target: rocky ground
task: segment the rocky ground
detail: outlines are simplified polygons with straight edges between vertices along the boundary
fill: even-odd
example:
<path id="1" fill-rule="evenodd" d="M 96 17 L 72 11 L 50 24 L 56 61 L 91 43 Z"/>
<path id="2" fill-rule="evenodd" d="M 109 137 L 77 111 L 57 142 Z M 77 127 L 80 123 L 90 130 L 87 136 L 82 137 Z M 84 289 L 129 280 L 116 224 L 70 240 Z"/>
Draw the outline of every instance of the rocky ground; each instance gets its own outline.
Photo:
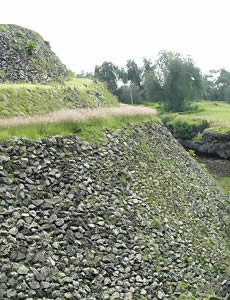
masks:
<path id="1" fill-rule="evenodd" d="M 202 168 L 177 142 L 167 130 L 158 123 L 147 122 L 114 132 L 107 132 L 105 141 L 98 145 L 92 145 L 79 141 L 76 136 L 56 137 L 33 141 L 25 139 L 2 142 L 0 146 L 0 282 L 0 299 L 144 299 L 187 299 L 191 296 L 201 299 L 213 292 L 223 298 L 229 292 L 229 250 L 227 246 L 228 217 L 225 200 L 216 188 L 214 181 Z"/>
<path id="2" fill-rule="evenodd" d="M 0 24 L 0 83 L 5 82 L 34 82 L 45 83 L 51 81 L 58 81 L 61 79 L 67 79 L 69 75 L 66 67 L 61 62 L 51 49 L 49 43 L 42 38 L 39 34 L 31 30 L 16 25 Z"/>
<path id="3" fill-rule="evenodd" d="M 198 162 L 205 164 L 211 174 L 215 175 L 224 176 L 230 176 L 230 161 L 225 159 L 221 159 L 217 157 L 198 156 L 197 157 Z"/>

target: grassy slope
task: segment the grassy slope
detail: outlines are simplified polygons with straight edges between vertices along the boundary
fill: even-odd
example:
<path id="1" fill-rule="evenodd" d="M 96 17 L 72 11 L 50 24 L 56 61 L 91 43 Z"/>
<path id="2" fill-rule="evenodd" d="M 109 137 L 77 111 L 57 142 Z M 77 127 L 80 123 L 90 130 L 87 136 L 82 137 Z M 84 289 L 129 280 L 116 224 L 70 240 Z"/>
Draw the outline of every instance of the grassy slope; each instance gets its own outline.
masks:
<path id="1" fill-rule="evenodd" d="M 201 101 L 196 103 L 198 104 L 198 105 L 201 110 L 200 112 L 196 112 L 187 114 L 186 113 L 181 115 L 182 117 L 191 118 L 196 118 L 208 120 L 211 124 L 214 129 L 214 130 L 223 132 L 230 131 L 230 104 L 227 103 L 222 101 Z"/>
<path id="2" fill-rule="evenodd" d="M 112 95 L 109 92 L 104 84 L 100 82 L 96 83 L 89 79 L 78 79 L 76 78 L 61 84 L 54 83 L 49 85 L 31 84 L 4 84 L 0 85 L 0 117 L 1 119 L 16 117 L 23 117 L 35 115 L 40 115 L 64 108 L 90 107 L 91 108 L 101 106 L 117 106 L 118 104 L 117 99 Z"/>
<path id="3" fill-rule="evenodd" d="M 156 116 L 146 115 L 141 115 L 136 114 L 132 115 L 111 115 L 108 117 L 94 117 L 87 120 L 75 121 L 74 120 L 55 122 L 41 123 L 37 123 L 17 125 L 5 126 L 1 126 L 0 136 L 0 140 L 7 140 L 13 137 L 13 136 L 17 136 L 18 138 L 25 137 L 32 139 L 37 139 L 46 137 L 51 136 L 60 135 L 62 136 L 70 134 L 77 134 L 80 138 L 84 140 L 93 142 L 97 142 L 103 138 L 104 134 L 103 129 L 112 130 L 122 128 L 128 124 L 133 123 L 137 123 L 149 120 L 153 120 Z"/>

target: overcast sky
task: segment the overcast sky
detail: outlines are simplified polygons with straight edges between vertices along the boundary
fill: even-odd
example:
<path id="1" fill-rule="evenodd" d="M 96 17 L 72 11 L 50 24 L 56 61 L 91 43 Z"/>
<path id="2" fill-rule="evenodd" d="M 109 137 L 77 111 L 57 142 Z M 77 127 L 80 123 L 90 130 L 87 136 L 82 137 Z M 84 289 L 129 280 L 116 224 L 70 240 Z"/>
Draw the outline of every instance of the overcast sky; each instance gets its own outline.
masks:
<path id="1" fill-rule="evenodd" d="M 40 33 L 44 39 L 49 41 L 53 50 L 68 67 L 75 72 L 86 71 L 93 71 L 95 65 L 107 60 L 119 65 L 124 65 L 127 59 L 135 59 L 139 64 L 143 57 L 155 59 L 159 50 L 167 50 L 178 51 L 191 56 L 197 65 L 205 72 L 210 69 L 225 68 L 230 70 L 230 0 L 225 0 L 1 0 L 1 23 L 17 24 L 34 30 Z"/>

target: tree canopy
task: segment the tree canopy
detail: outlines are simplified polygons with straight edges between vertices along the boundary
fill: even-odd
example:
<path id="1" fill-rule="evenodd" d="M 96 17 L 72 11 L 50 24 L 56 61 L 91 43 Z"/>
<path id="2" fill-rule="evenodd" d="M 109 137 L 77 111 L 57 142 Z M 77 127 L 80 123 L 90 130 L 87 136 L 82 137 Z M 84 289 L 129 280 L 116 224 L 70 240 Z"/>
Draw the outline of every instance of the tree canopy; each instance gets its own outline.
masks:
<path id="1" fill-rule="evenodd" d="M 133 59 L 127 60 L 126 65 L 122 67 L 118 67 L 111 62 L 106 61 L 100 66 L 95 67 L 94 77 L 106 83 L 111 92 L 117 96 L 121 102 L 130 103 L 139 103 L 146 101 L 160 102 L 165 110 L 174 112 L 186 110 L 188 101 L 190 101 L 196 97 L 202 97 L 211 100 L 221 100 L 230 101 L 230 72 L 224 69 L 210 71 L 209 74 L 202 75 L 200 69 L 196 66 L 191 58 L 175 52 L 167 51 L 161 51 L 158 56 L 155 62 L 148 58 L 144 58 L 141 68 Z"/>
<path id="2" fill-rule="evenodd" d="M 117 91 L 118 70 L 118 69 L 112 62 L 108 62 L 106 61 L 100 66 L 96 66 L 95 69 L 94 75 L 97 79 L 107 83 L 107 85 L 109 89 L 112 93 L 116 95 Z"/>
<path id="3" fill-rule="evenodd" d="M 177 53 L 163 51 L 159 53 L 159 56 L 155 66 L 153 83 L 156 87 L 161 101 L 163 101 L 166 111 L 183 111 L 185 108 L 185 104 L 186 100 L 190 100 L 199 95 L 202 89 L 202 76 L 199 68 L 196 67 L 193 62 L 189 57 L 183 57 L 181 54 Z"/>

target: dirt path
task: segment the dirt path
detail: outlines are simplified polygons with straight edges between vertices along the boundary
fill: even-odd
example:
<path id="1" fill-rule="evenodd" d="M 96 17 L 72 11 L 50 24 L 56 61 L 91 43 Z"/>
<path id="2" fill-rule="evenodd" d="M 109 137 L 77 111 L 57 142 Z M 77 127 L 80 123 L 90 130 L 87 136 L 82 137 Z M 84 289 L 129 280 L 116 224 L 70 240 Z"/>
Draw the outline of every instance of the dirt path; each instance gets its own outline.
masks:
<path id="1" fill-rule="evenodd" d="M 74 121 L 85 120 L 90 118 L 99 117 L 106 117 L 114 115 L 152 115 L 156 114 L 156 110 L 142 106 L 134 106 L 121 104 L 120 107 L 107 108 L 87 109 L 66 110 L 62 110 L 55 112 L 42 116 L 30 117 L 25 119 L 21 118 L 17 118 L 2 120 L 0 118 L 0 126 L 16 126 L 21 124 L 40 123 L 54 122 L 63 121 Z"/>

